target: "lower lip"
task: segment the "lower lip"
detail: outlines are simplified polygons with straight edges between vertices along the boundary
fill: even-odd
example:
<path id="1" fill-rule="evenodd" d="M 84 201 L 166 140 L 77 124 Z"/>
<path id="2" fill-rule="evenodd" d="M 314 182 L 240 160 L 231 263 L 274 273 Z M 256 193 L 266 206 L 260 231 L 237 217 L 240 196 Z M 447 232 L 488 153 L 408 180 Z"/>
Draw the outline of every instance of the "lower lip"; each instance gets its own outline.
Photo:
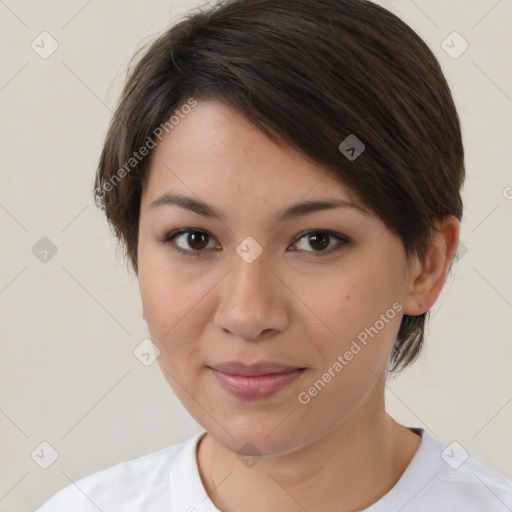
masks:
<path id="1" fill-rule="evenodd" d="M 221 386 L 227 391 L 239 398 L 246 399 L 256 399 L 268 397 L 285 387 L 301 376 L 305 369 L 296 370 L 283 373 L 258 376 L 244 376 L 227 374 L 211 368 L 209 368 Z"/>

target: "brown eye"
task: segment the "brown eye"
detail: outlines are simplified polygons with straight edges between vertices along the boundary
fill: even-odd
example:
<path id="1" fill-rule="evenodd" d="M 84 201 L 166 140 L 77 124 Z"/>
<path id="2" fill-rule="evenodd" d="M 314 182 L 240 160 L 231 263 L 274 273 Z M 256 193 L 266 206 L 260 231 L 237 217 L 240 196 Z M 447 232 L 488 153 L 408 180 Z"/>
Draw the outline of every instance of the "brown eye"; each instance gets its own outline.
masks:
<path id="1" fill-rule="evenodd" d="M 210 248 L 216 248 L 215 244 L 209 247 L 209 243 L 213 241 L 211 235 L 205 231 L 197 230 L 192 230 L 184 230 L 176 231 L 168 235 L 162 242 L 169 245 L 174 250 L 178 252 L 193 255 L 198 255 Z"/>
<path id="2" fill-rule="evenodd" d="M 329 245 L 329 235 L 322 233 L 312 234 L 308 235 L 308 243 L 316 250 L 324 251 Z"/>
<path id="3" fill-rule="evenodd" d="M 335 252 L 342 248 L 345 245 L 350 243 L 349 239 L 343 235 L 324 231 L 310 231 L 302 235 L 296 243 L 300 251 L 312 253 L 315 256 L 324 256 Z M 311 247 L 314 250 L 310 250 Z"/>
<path id="4" fill-rule="evenodd" d="M 197 250 L 201 250 L 205 248 L 209 239 L 209 237 L 206 233 L 202 232 L 196 232 L 190 231 L 186 240 L 187 242 L 192 249 Z"/>

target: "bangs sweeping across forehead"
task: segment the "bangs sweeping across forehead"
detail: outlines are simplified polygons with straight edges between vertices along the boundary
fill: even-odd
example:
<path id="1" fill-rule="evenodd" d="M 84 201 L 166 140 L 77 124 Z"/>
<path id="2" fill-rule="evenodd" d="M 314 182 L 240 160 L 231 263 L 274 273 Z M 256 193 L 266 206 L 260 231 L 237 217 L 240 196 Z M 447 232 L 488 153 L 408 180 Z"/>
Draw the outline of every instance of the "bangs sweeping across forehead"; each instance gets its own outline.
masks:
<path id="1" fill-rule="evenodd" d="M 126 164 L 154 135 L 156 129 L 166 123 L 170 131 L 169 117 L 184 105 L 203 99 L 218 99 L 235 109 L 277 143 L 291 146 L 319 165 L 346 186 L 365 205 L 379 216 L 389 229 L 402 239 L 407 255 L 424 255 L 435 221 L 450 215 L 462 219 L 461 189 L 464 179 L 464 155 L 459 119 L 450 91 L 436 58 L 419 36 L 395 15 L 366 0 L 227 0 L 202 11 L 194 11 L 137 53 L 109 128 L 99 162 L 95 184 L 96 203 L 104 210 L 115 235 L 125 248 L 133 269 L 137 272 L 138 219 L 142 189 L 147 176 L 150 153 L 128 169 Z M 414 361 L 420 351 L 424 337 L 426 313 L 418 316 L 404 316 L 391 358 L 391 371 L 398 371 Z M 340 151 L 339 144 L 353 134 L 365 145 L 364 151 L 352 162 Z M 112 187 L 112 180 L 124 166 L 125 171 Z"/>

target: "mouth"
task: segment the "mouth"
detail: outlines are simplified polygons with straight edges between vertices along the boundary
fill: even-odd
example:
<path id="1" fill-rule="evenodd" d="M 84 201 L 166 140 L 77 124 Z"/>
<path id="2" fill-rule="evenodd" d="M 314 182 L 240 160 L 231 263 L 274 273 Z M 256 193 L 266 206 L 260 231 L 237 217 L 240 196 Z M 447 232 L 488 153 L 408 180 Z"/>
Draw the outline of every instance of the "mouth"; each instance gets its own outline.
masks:
<path id="1" fill-rule="evenodd" d="M 225 390 L 238 398 L 245 399 L 261 399 L 272 395 L 289 385 L 302 375 L 308 369 L 304 367 L 297 367 L 270 362 L 265 362 L 254 365 L 248 365 L 238 362 L 225 362 L 206 367 L 213 375 L 220 386 Z"/>

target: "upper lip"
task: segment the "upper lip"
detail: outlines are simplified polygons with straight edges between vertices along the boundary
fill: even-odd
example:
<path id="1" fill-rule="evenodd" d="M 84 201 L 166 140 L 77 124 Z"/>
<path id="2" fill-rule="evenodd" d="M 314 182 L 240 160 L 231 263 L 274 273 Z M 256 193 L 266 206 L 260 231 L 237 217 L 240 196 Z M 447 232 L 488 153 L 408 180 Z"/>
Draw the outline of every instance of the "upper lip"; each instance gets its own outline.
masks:
<path id="1" fill-rule="evenodd" d="M 293 366 L 271 362 L 262 362 L 250 365 L 235 361 L 228 361 L 208 366 L 213 369 L 230 375 L 253 376 L 257 376 L 281 373 L 285 373 L 297 370 L 304 369 L 301 367 Z"/>

